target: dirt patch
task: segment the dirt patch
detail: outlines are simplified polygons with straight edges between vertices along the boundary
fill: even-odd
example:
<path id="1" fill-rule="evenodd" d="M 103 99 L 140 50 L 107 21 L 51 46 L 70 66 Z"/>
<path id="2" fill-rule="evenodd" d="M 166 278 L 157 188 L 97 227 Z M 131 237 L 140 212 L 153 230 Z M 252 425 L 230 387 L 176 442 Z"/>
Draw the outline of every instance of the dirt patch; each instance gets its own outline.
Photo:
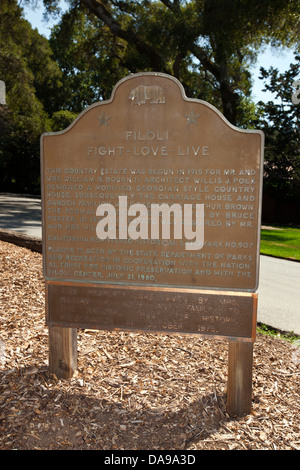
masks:
<path id="1" fill-rule="evenodd" d="M 45 325 L 44 286 L 42 271 L 42 255 L 21 247 L 0 241 L 1 328 L 0 333 L 0 446 L 1 450 L 16 449 L 38 449 L 175 450 L 250 449 L 283 450 L 300 449 L 300 349 L 282 340 L 259 334 L 254 346 L 253 391 L 253 409 L 251 414 L 239 419 L 228 416 L 226 402 L 228 346 L 226 341 L 208 340 L 195 336 L 148 334 L 78 330 L 78 373 L 70 380 L 59 380 L 48 375 L 48 331 Z"/>

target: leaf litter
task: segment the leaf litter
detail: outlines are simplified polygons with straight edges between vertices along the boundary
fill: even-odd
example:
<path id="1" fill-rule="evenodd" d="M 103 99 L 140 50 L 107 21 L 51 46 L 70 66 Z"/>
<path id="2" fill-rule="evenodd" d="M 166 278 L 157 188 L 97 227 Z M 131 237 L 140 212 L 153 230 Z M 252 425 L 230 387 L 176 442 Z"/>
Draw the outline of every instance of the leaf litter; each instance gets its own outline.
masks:
<path id="1" fill-rule="evenodd" d="M 45 312 L 44 281 L 42 271 L 42 254 L 0 240 L 0 296 L 0 449 L 85 450 L 300 450 L 300 349 L 281 339 L 258 334 L 254 349 L 252 413 L 243 417 L 232 417 L 227 413 L 226 404 L 228 353 L 228 342 L 196 336 L 125 332 L 113 332 L 78 329 L 78 369 L 71 380 L 59 380 L 48 372 L 48 330 L 45 324 Z"/>

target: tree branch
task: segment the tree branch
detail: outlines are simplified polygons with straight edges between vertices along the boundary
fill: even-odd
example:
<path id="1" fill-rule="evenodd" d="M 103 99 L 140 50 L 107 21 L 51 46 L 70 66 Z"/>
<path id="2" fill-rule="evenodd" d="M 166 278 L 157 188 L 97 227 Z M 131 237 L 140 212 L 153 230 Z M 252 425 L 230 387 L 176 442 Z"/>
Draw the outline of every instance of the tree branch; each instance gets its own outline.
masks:
<path id="1" fill-rule="evenodd" d="M 128 28 L 123 28 L 120 24 L 112 15 L 103 4 L 103 3 L 97 0 L 80 0 L 81 3 L 85 5 L 88 10 L 94 14 L 107 25 L 111 32 L 115 35 L 124 40 L 130 44 L 135 46 L 137 50 L 140 54 L 145 55 L 150 59 L 151 65 L 154 70 L 161 71 L 165 71 L 165 64 L 163 58 L 148 44 L 139 37 L 132 28 L 130 25 Z"/>
<path id="2" fill-rule="evenodd" d="M 180 11 L 180 0 L 175 0 L 172 2 L 169 0 L 160 0 L 166 7 L 173 11 L 177 11 L 176 12 Z"/>

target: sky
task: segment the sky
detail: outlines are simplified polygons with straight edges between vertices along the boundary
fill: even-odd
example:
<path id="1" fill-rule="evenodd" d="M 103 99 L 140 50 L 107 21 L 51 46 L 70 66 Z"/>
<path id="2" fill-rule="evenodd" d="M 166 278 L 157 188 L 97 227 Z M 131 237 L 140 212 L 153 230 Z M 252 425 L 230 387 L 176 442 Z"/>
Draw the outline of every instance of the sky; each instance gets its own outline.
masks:
<path id="1" fill-rule="evenodd" d="M 273 51 L 270 46 L 266 50 L 259 55 L 257 63 L 251 70 L 254 83 L 253 82 L 252 97 L 255 102 L 261 101 L 265 102 L 275 100 L 271 92 L 263 92 L 264 85 L 263 81 L 258 78 L 260 74 L 259 70 L 261 66 L 267 69 L 272 66 L 277 69 L 282 73 L 289 69 L 290 63 L 294 62 L 294 55 L 292 51 L 287 49 Z M 23 6 L 25 18 L 30 22 L 33 28 L 37 28 L 40 33 L 48 38 L 50 36 L 51 28 L 56 21 L 47 23 L 43 20 L 43 14 L 44 8 L 41 3 L 33 12 L 32 8 Z"/>

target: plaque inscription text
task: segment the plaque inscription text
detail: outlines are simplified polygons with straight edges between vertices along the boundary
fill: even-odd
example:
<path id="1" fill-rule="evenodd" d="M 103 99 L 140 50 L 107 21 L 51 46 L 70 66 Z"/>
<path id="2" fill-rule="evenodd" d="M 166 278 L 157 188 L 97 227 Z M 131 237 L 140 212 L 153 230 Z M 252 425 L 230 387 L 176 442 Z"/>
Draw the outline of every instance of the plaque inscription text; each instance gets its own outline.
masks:
<path id="1" fill-rule="evenodd" d="M 256 291 L 258 280 L 263 135 L 258 131 L 243 131 L 230 125 L 215 108 L 203 102 L 185 98 L 180 84 L 171 77 L 154 74 L 143 74 L 125 79 L 117 85 L 111 100 L 91 106 L 65 131 L 53 134 L 45 134 L 42 139 L 42 165 L 44 274 L 47 281 L 166 287 Z M 187 249 L 187 244 L 196 234 L 196 208 L 203 208 L 202 220 L 203 244 L 197 249 Z M 161 212 L 158 236 L 151 236 L 151 209 L 155 205 L 164 206 L 168 212 Z M 98 207 L 112 207 L 116 214 L 114 227 L 105 221 L 105 213 Z M 182 225 L 181 238 L 176 236 L 175 208 L 182 208 Z M 184 225 L 184 206 L 189 207 L 192 220 L 189 233 Z M 130 213 L 130 208 L 139 206 L 147 211 Z M 120 202 L 126 218 L 126 225 L 120 217 Z M 106 239 L 98 237 L 106 231 Z M 169 236 L 162 236 L 167 227 Z M 145 213 L 150 215 L 145 224 Z"/>

